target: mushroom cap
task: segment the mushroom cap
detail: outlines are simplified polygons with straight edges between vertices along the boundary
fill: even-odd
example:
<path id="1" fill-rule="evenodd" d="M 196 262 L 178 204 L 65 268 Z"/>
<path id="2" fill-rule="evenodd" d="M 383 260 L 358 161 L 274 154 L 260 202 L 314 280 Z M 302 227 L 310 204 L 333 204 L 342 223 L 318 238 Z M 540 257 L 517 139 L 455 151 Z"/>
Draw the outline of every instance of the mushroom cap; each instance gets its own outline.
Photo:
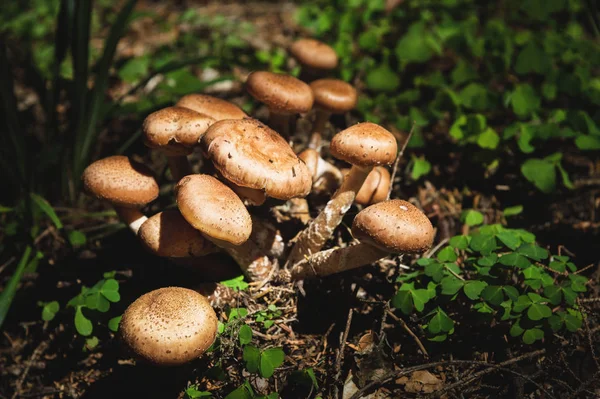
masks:
<path id="1" fill-rule="evenodd" d="M 311 110 L 314 98 L 310 86 L 298 79 L 292 76 L 284 74 L 279 74 L 266 71 L 257 71 L 251 73 L 248 77 L 246 83 L 246 89 L 255 99 L 263 103 L 273 112 L 281 114 L 290 114 L 305 113 Z"/>
<path id="2" fill-rule="evenodd" d="M 137 355 L 153 364 L 162 365 L 177 365 L 185 363 L 197 358 L 205 352 L 215 340 L 217 329 L 217 316 L 206 298 L 197 292 L 189 289 L 177 287 L 167 287 L 158 289 L 145 294 L 134 301 L 125 311 L 120 322 L 119 330 L 123 340 Z"/>
<path id="3" fill-rule="evenodd" d="M 434 231 L 431 222 L 423 212 L 407 201 L 395 199 L 381 202 L 366 208 L 357 214 L 352 225 L 352 235 L 362 242 L 390 252 L 399 253 L 422 253 L 431 247 L 434 237 Z"/>
<path id="4" fill-rule="evenodd" d="M 330 145 L 330 152 L 332 156 L 345 161 L 353 165 L 362 166 L 375 166 L 385 164 L 392 164 L 395 160 L 398 149 L 396 140 L 392 133 L 380 126 L 376 124 L 368 122 L 362 122 L 354 125 L 336 134 L 332 139 Z"/>
<path id="5" fill-rule="evenodd" d="M 374 204 L 386 200 L 390 185 L 390 180 L 391 178 L 389 173 L 385 167 L 378 166 L 371 171 L 356 196 L 355 201 L 358 204 L 365 205 Z"/>
<path id="6" fill-rule="evenodd" d="M 299 63 L 310 68 L 325 70 L 330 70 L 336 68 L 338 61 L 338 56 L 334 49 L 328 45 L 315 39 L 300 39 L 291 44 L 290 51 L 293 57 L 297 59 Z"/>
<path id="7" fill-rule="evenodd" d="M 212 176 L 196 174 L 187 176 L 180 180 L 175 189 L 177 204 L 182 215 L 188 223 L 211 239 L 239 246 L 249 239 L 252 229 L 252 223 L 250 215 L 239 197 L 227 186 Z"/>
<path id="8" fill-rule="evenodd" d="M 138 232 L 138 236 L 146 248 L 151 252 L 159 256 L 176 258 L 181 257 L 200 257 L 216 251 L 215 246 L 202 235 L 199 231 L 194 228 L 186 221 L 178 210 L 170 209 L 159 213 L 149 218 L 142 224 Z"/>
<path id="9" fill-rule="evenodd" d="M 286 141 L 276 132 L 260 122 L 254 119 L 247 118 L 242 120 L 228 120 L 220 121 L 211 126 L 201 140 L 201 147 L 207 158 L 212 160 L 215 167 L 224 178 L 238 185 L 264 191 L 271 197 L 285 200 L 295 197 L 304 197 L 310 192 L 312 179 L 307 166 L 296 155 Z"/>
<path id="10" fill-rule="evenodd" d="M 298 154 L 298 158 L 302 160 L 306 165 L 312 177 L 313 181 L 317 179 L 320 176 L 317 176 L 318 166 L 320 155 L 316 150 L 311 148 L 307 148 Z"/>
<path id="11" fill-rule="evenodd" d="M 175 105 L 179 107 L 185 107 L 208 116 L 212 118 L 216 121 L 228 119 L 242 119 L 248 116 L 246 113 L 236 105 L 228 101 L 212 96 L 201 94 L 190 94 L 182 97 Z"/>
<path id="12" fill-rule="evenodd" d="M 91 195 L 110 202 L 114 205 L 132 208 L 141 207 L 151 202 L 158 197 L 159 187 L 150 168 L 125 156 L 111 156 L 91 163 L 84 171 L 82 177 L 84 190 Z"/>
<path id="13" fill-rule="evenodd" d="M 159 149 L 169 155 L 187 155 L 191 153 L 208 127 L 215 121 L 212 117 L 181 106 L 174 106 L 161 109 L 148 115 L 143 123 L 144 142 L 148 147 Z"/>
<path id="14" fill-rule="evenodd" d="M 357 100 L 357 93 L 354 87 L 344 81 L 337 79 L 320 79 L 312 82 L 310 86 L 313 91 L 314 97 L 314 105 L 326 111 L 333 113 L 344 113 L 350 111 L 356 106 Z"/>

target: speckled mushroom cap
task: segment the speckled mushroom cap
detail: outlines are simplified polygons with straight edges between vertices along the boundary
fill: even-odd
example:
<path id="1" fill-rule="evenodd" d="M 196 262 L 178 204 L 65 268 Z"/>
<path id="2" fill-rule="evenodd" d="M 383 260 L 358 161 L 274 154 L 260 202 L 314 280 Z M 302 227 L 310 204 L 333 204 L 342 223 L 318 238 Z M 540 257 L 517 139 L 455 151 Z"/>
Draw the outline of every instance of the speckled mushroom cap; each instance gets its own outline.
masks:
<path id="1" fill-rule="evenodd" d="M 207 236 L 214 240 L 239 246 L 249 239 L 252 229 L 252 223 L 250 215 L 239 197 L 228 187 L 212 176 L 196 174 L 187 176 L 180 180 L 175 189 L 177 204 L 182 215 L 188 223 Z"/>
<path id="2" fill-rule="evenodd" d="M 257 71 L 251 73 L 248 77 L 246 83 L 246 89 L 254 98 L 264 104 L 272 111 L 282 114 L 290 114 L 305 113 L 311 110 L 313 103 L 313 93 L 311 89 L 307 84 L 292 76 L 284 74 L 279 74 L 266 71 Z"/>
<path id="3" fill-rule="evenodd" d="M 144 142 L 148 147 L 159 149 L 169 155 L 188 155 L 193 151 L 193 147 L 197 145 L 199 140 L 206 130 L 215 120 L 209 116 L 184 107 L 175 106 L 168 107 L 152 113 L 145 118 L 143 125 Z"/>
<path id="4" fill-rule="evenodd" d="M 151 252 L 162 257 L 200 257 L 216 251 L 216 247 L 186 221 L 178 210 L 170 209 L 159 213 L 149 218 L 142 224 L 138 232 L 138 236 L 145 247 Z"/>
<path id="5" fill-rule="evenodd" d="M 353 165 L 362 166 L 374 166 L 393 163 L 397 153 L 397 143 L 395 137 L 388 131 L 382 127 L 376 124 L 368 122 L 363 122 L 352 126 L 336 134 L 332 139 L 330 145 L 330 152 L 332 156 L 345 161 Z"/>
<path id="6" fill-rule="evenodd" d="M 433 243 L 434 231 L 431 222 L 423 212 L 407 201 L 395 199 L 385 201 L 368 207 L 358 213 L 353 222 L 352 233 L 354 237 L 364 243 L 369 244 L 389 252 L 402 253 L 420 253 L 429 249 Z"/>
<path id="7" fill-rule="evenodd" d="M 236 105 L 232 103 L 222 99 L 207 95 L 199 94 L 190 94 L 182 97 L 176 104 L 176 106 L 188 108 L 211 117 L 216 121 L 230 119 L 242 119 L 248 116 L 246 113 Z"/>
<path id="8" fill-rule="evenodd" d="M 143 295 L 133 302 L 125 311 L 120 322 L 119 329 L 122 338 L 126 345 L 137 355 L 151 363 L 158 365 L 178 365 L 188 362 L 197 358 L 205 352 L 215 340 L 217 329 L 217 316 L 206 298 L 197 292 L 189 289 L 176 287 L 168 287 L 155 290 Z"/>
<path id="9" fill-rule="evenodd" d="M 370 172 L 355 198 L 355 202 L 358 204 L 365 205 L 374 204 L 386 200 L 390 185 L 390 180 L 391 178 L 389 173 L 385 167 L 377 166 Z"/>
<path id="10" fill-rule="evenodd" d="M 317 178 L 318 164 L 320 156 L 316 150 L 311 148 L 307 148 L 298 154 L 298 158 L 302 160 L 306 165 L 314 181 Z"/>
<path id="11" fill-rule="evenodd" d="M 140 163 L 131 160 L 125 156 L 111 156 L 91 163 L 84 171 L 82 177 L 84 190 L 91 195 L 110 202 L 114 205 L 133 208 L 141 207 L 151 202 L 158 197 L 159 188 L 151 169 Z"/>
<path id="12" fill-rule="evenodd" d="M 336 68 L 338 61 L 338 57 L 334 49 L 328 45 L 315 39 L 299 39 L 292 44 L 290 48 L 290 53 L 297 59 L 300 64 L 316 69 L 325 70 L 330 70 Z"/>
<path id="13" fill-rule="evenodd" d="M 318 79 L 309 84 L 313 91 L 314 97 L 314 106 L 322 109 L 331 113 L 344 113 L 351 110 L 356 106 L 357 100 L 357 93 L 354 87 L 344 81 L 336 79 Z"/>
<path id="14" fill-rule="evenodd" d="M 237 185 L 265 191 L 267 195 L 274 198 L 286 200 L 296 197 L 305 197 L 311 190 L 312 178 L 307 167 L 296 155 L 286 141 L 276 132 L 260 122 L 254 119 L 247 118 L 242 120 L 226 120 L 217 122 L 209 128 L 201 140 L 202 150 L 208 159 L 211 159 L 215 167 L 223 177 Z"/>

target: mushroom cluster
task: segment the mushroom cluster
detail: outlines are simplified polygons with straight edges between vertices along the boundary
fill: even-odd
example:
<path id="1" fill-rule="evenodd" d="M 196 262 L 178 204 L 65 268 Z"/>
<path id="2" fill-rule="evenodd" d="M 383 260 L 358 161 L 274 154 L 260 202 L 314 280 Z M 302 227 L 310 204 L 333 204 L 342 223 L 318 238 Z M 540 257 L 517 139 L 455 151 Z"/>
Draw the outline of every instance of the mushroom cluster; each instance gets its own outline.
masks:
<path id="1" fill-rule="evenodd" d="M 245 85 L 248 94 L 269 111 L 269 121 L 254 119 L 232 102 L 202 94 L 185 95 L 173 106 L 161 109 L 147 116 L 142 125 L 144 144 L 166 156 L 174 184 L 172 192 L 176 208 L 162 210 L 147 218 L 140 210 L 158 197 L 159 185 L 150 168 L 123 156 L 114 156 L 99 160 L 88 166 L 83 175 L 84 187 L 89 194 L 112 203 L 119 216 L 137 236 L 147 251 L 176 263 L 201 267 L 210 254 L 223 251 L 232 258 L 246 278 L 260 287 L 270 283 L 326 276 L 373 262 L 392 253 L 416 253 L 426 251 L 432 244 L 434 233 L 430 222 L 421 211 L 409 202 L 388 199 L 391 177 L 386 167 L 395 161 L 398 151 L 396 137 L 383 127 L 369 122 L 357 123 L 329 136 L 328 122 L 331 114 L 348 114 L 357 104 L 357 91 L 349 83 L 325 77 L 326 73 L 337 66 L 337 56 L 331 47 L 312 39 L 300 39 L 290 47 L 290 53 L 302 67 L 301 75 L 307 82 L 286 74 L 258 71 L 248 74 Z M 216 317 L 211 306 L 224 306 L 236 294 L 222 285 L 208 281 L 195 289 L 165 288 L 141 296 L 126 311 L 121 325 L 123 341 L 141 358 L 156 364 L 179 364 L 197 357 L 212 343 L 216 326 Z M 281 204 L 308 212 L 302 217 L 309 222 L 286 244 L 270 209 Z M 352 234 L 361 243 L 322 251 L 353 204 L 364 209 L 353 219 Z M 313 119 L 312 129 L 303 133 L 295 128 L 298 115 L 306 120 Z M 196 148 L 202 155 L 202 166 L 191 164 L 188 157 Z M 317 203 L 327 197 L 324 207 Z M 340 169 L 346 163 L 350 169 Z"/>

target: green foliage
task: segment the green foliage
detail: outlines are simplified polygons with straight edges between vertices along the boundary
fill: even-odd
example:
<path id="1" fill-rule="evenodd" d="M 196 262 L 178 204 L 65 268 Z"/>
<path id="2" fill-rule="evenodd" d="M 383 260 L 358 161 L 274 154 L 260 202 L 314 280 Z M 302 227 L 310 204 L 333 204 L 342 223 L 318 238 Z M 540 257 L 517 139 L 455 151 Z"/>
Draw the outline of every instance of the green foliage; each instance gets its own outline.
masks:
<path id="1" fill-rule="evenodd" d="M 259 310 L 256 314 L 255 321 L 262 324 L 264 329 L 268 329 L 274 324 L 274 320 L 280 317 L 282 313 L 274 304 L 269 304 L 266 310 Z"/>
<path id="2" fill-rule="evenodd" d="M 356 108 L 364 120 L 393 125 L 402 130 L 409 130 L 413 121 L 426 132 L 436 125 L 449 126 L 450 139 L 458 146 L 465 146 L 464 151 L 475 152 L 468 157 L 482 162 L 482 173 L 489 173 L 492 162 L 495 173 L 513 173 L 520 167 L 525 180 L 544 193 L 556 190 L 558 174 L 565 187 L 570 188 L 568 173 L 558 160 L 546 157 L 557 148 L 600 149 L 600 136 L 598 106 L 600 102 L 600 81 L 595 75 L 595 66 L 600 64 L 600 46 L 585 24 L 589 11 L 582 0 L 552 2 L 550 6 L 540 1 L 511 1 L 479 7 L 476 15 L 471 11 L 476 7 L 475 0 L 432 2 L 408 0 L 389 11 L 379 2 L 358 0 L 348 2 L 319 0 L 299 8 L 295 19 L 317 37 L 334 46 L 340 58 L 340 78 L 349 81 L 361 77 L 366 87 Z M 410 163 L 409 170 L 415 180 L 429 172 L 428 162 L 423 159 Z M 432 136 L 417 131 L 414 138 L 420 148 L 426 148 Z"/>
<path id="3" fill-rule="evenodd" d="M 542 339 L 548 330 L 557 331 L 564 329 L 575 332 L 581 325 L 582 317 L 576 302 L 578 294 L 586 291 L 587 278 L 576 273 L 578 269 L 568 256 L 551 255 L 548 250 L 535 244 L 535 235 L 520 229 L 512 229 L 496 224 L 492 225 L 482 225 L 469 235 L 455 236 L 437 254 L 436 258 L 422 258 L 416 262 L 417 271 L 397 277 L 401 284 L 390 303 L 406 315 L 416 312 L 425 313 L 423 327 L 431 341 L 443 341 L 454 332 L 455 323 L 450 314 L 468 318 L 493 319 L 496 324 L 506 325 L 512 337 L 521 337 L 524 343 L 530 344 Z M 463 222 L 470 221 L 472 226 L 481 224 L 483 218 L 471 209 L 463 213 Z"/>
<path id="4" fill-rule="evenodd" d="M 190 385 L 185 391 L 187 398 L 192 399 L 212 396 L 213 395 L 209 392 L 205 391 L 201 391 L 198 389 L 198 385 Z"/>

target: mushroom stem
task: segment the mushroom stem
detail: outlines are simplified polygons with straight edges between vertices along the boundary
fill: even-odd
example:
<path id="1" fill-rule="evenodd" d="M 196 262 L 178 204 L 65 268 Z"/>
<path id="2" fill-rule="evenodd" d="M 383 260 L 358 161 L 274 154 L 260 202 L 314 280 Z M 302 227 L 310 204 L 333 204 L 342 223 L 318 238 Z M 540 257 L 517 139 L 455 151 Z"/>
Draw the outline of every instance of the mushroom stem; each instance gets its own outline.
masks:
<path id="1" fill-rule="evenodd" d="M 270 124 L 271 128 L 280 134 L 284 138 L 287 140 L 290 136 L 289 122 L 290 118 L 289 114 L 282 113 L 278 113 L 270 109 Z"/>
<path id="2" fill-rule="evenodd" d="M 368 264 L 372 263 L 390 254 L 385 251 L 370 245 L 362 243 L 342 248 L 338 247 L 319 252 L 295 264 L 291 270 L 291 279 L 295 281 L 307 278 L 322 277 L 352 269 Z"/>
<path id="3" fill-rule="evenodd" d="M 309 142 L 308 147 L 319 151 L 322 145 L 322 135 L 324 131 L 326 124 L 330 117 L 332 113 L 317 108 L 316 113 L 315 121 Z"/>
<path id="4" fill-rule="evenodd" d="M 219 247 L 223 249 L 233 258 L 250 281 L 261 281 L 267 278 L 275 265 L 258 245 L 253 240 L 248 240 L 242 244 L 237 246 L 227 242 L 209 237 L 208 235 L 204 234 L 205 237 Z"/>
<path id="5" fill-rule="evenodd" d="M 135 208 L 128 208 L 120 206 L 114 206 L 116 212 L 122 222 L 125 223 L 132 232 L 137 235 L 138 231 L 143 223 L 148 219 L 141 211 Z"/>
<path id="6" fill-rule="evenodd" d="M 173 180 L 177 182 L 187 175 L 192 174 L 192 169 L 188 159 L 185 155 L 181 155 L 175 156 L 167 155 L 168 164 Z"/>
<path id="7" fill-rule="evenodd" d="M 318 161 L 317 168 L 315 183 L 322 178 L 329 180 L 333 180 L 338 186 L 342 183 L 344 179 L 342 172 L 336 167 L 330 163 L 319 157 Z"/>
<path id="8" fill-rule="evenodd" d="M 354 165 L 344 180 L 341 186 L 317 217 L 313 220 L 311 224 L 296 237 L 294 246 L 291 251 L 286 264 L 286 268 L 300 261 L 306 256 L 317 253 L 332 235 L 335 229 L 341 222 L 345 214 L 351 206 L 354 201 L 356 194 L 360 189 L 373 167 L 369 166 L 363 167 Z"/>

